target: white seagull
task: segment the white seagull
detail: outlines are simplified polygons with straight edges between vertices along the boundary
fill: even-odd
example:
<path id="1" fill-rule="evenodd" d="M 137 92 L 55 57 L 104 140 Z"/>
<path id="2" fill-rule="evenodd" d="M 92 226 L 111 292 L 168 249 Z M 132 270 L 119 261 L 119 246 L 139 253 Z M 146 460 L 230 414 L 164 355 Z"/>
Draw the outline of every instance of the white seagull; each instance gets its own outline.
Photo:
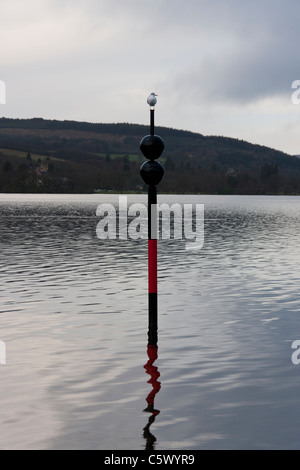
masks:
<path id="1" fill-rule="evenodd" d="M 156 96 L 159 96 L 157 95 L 153 92 L 152 92 L 147 99 L 147 103 L 152 107 L 156 106 L 157 100 Z"/>

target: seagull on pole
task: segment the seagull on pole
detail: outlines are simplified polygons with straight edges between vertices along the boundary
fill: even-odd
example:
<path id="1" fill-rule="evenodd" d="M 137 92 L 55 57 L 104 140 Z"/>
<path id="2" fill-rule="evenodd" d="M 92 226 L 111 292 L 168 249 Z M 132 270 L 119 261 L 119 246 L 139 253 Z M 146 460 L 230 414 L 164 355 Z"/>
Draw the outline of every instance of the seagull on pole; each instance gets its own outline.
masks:
<path id="1" fill-rule="evenodd" d="M 158 95 L 153 92 L 152 92 L 147 99 L 147 103 L 148 103 L 150 107 L 154 107 L 156 105 L 157 101 L 156 95 L 157 97 Z"/>

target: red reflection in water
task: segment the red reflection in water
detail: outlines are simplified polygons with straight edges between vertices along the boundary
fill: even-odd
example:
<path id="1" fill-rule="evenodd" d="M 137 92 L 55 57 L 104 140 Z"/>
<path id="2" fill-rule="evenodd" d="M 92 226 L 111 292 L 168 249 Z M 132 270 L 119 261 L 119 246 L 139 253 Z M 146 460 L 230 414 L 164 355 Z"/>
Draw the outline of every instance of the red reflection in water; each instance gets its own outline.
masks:
<path id="1" fill-rule="evenodd" d="M 148 345 L 147 352 L 149 360 L 144 366 L 146 373 L 150 375 L 150 379 L 147 383 L 152 384 L 152 389 L 146 399 L 148 406 L 144 411 L 151 413 L 148 423 L 144 429 L 144 437 L 146 440 L 146 450 L 153 450 L 156 439 L 154 435 L 150 433 L 150 428 L 151 424 L 155 421 L 156 416 L 161 412 L 154 408 L 154 402 L 156 394 L 158 393 L 161 387 L 161 384 L 158 380 L 160 374 L 157 367 L 153 365 L 158 357 L 158 349 L 157 345 Z"/>

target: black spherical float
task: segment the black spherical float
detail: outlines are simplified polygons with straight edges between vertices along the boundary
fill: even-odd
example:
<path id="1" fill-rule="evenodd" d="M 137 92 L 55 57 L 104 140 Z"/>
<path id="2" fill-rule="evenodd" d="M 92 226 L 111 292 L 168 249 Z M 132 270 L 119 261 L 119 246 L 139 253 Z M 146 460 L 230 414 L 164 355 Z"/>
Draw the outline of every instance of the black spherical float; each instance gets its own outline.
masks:
<path id="1" fill-rule="evenodd" d="M 164 150 L 164 143 L 162 139 L 157 135 L 147 135 L 141 140 L 140 147 L 141 151 L 146 158 L 151 160 L 155 160 L 159 158 L 163 152 Z"/>
<path id="2" fill-rule="evenodd" d="M 143 163 L 140 169 L 140 174 L 145 184 L 149 186 L 155 186 L 161 182 L 163 178 L 164 174 L 165 171 L 163 166 L 160 162 L 154 161 L 150 160 L 152 161 L 147 161 Z"/>

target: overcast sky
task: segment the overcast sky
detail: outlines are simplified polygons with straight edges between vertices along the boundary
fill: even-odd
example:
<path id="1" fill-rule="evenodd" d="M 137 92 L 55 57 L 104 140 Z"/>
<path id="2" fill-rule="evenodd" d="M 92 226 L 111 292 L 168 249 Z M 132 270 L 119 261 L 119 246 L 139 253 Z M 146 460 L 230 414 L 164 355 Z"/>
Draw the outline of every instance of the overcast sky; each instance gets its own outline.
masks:
<path id="1" fill-rule="evenodd" d="M 300 0 L 51 0 L 0 0 L 0 79 L 6 83 L 6 104 L 0 104 L 0 116 L 19 118 L 41 117 L 51 119 L 97 122 L 124 122 L 148 124 L 149 114 L 146 100 L 149 93 L 155 91 L 159 95 L 156 110 L 156 125 L 188 130 L 208 135 L 221 135 L 238 138 L 275 148 L 293 154 L 300 154 L 300 105 L 292 104 L 292 82 L 300 79 Z"/>

